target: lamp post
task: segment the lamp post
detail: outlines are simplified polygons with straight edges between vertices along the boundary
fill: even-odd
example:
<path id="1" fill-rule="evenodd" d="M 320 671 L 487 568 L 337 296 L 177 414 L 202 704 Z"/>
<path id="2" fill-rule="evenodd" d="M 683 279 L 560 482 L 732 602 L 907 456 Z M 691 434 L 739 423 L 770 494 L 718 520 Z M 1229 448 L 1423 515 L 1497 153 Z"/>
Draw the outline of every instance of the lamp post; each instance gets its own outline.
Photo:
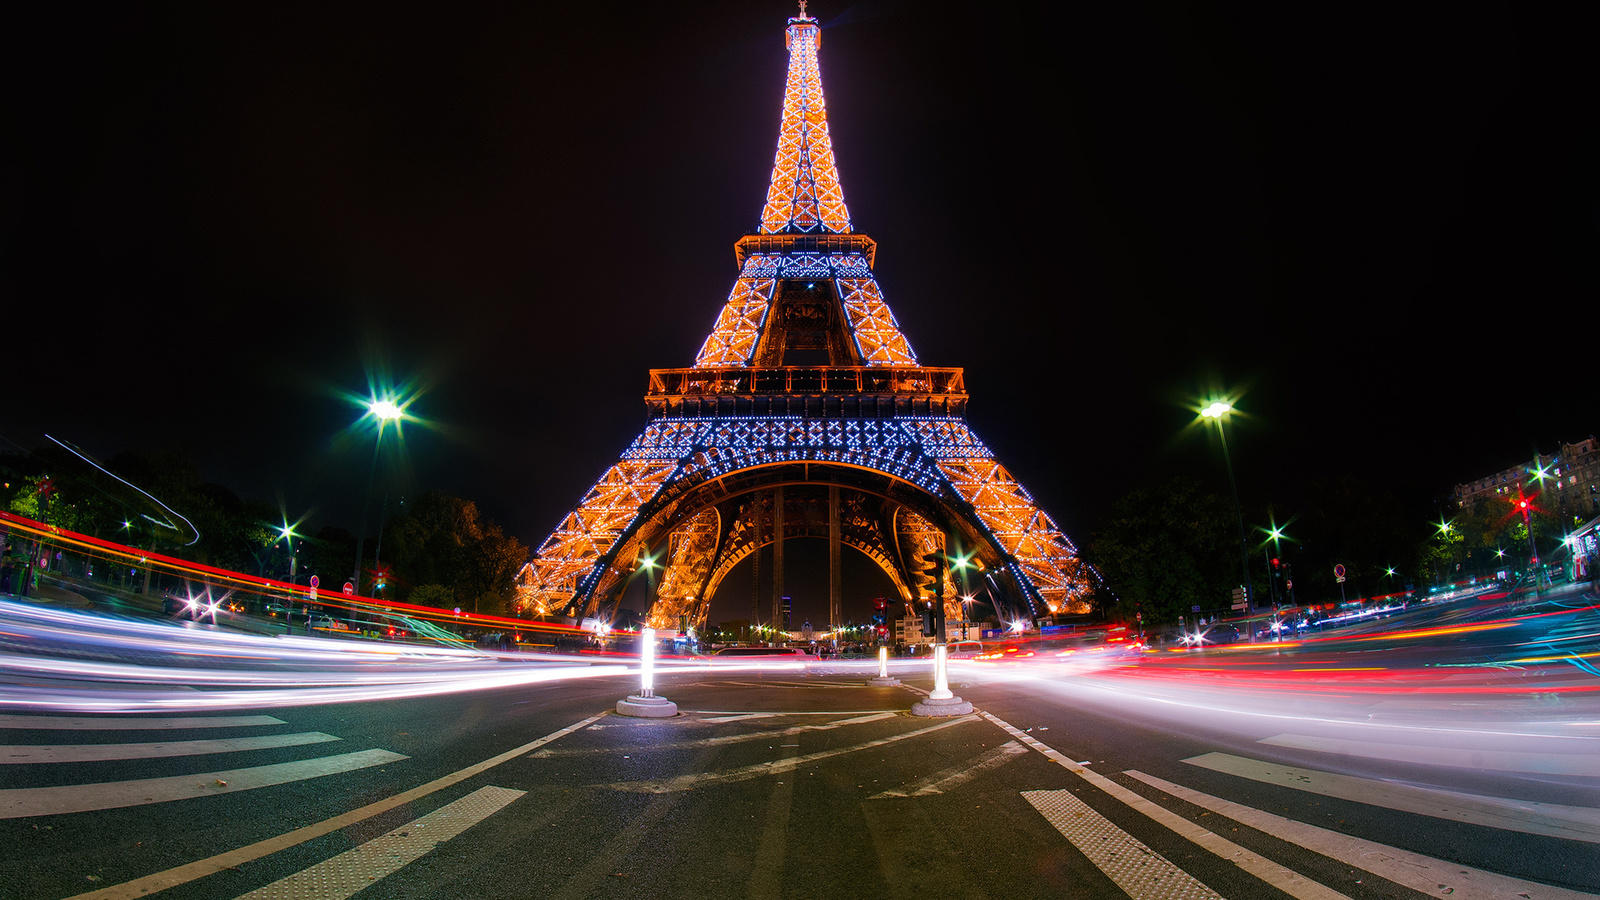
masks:
<path id="1" fill-rule="evenodd" d="M 374 399 L 366 404 L 366 415 L 372 416 L 377 422 L 374 451 L 369 469 L 369 476 L 364 493 L 361 498 L 362 510 L 361 526 L 357 536 L 357 543 L 352 581 L 356 594 L 360 593 L 361 586 L 360 575 L 365 533 L 367 527 L 371 493 L 384 430 L 388 422 L 400 420 L 403 416 L 403 409 L 390 399 Z"/>
<path id="2" fill-rule="evenodd" d="M 1273 631 L 1278 634 L 1278 614 L 1283 601 L 1287 599 L 1286 594 L 1279 596 L 1279 579 L 1287 577 L 1287 570 L 1281 560 L 1281 540 L 1286 538 L 1282 528 L 1273 519 L 1271 528 L 1261 529 L 1268 536 L 1260 545 L 1264 547 L 1269 540 L 1274 548 L 1269 559 L 1264 560 L 1273 611 Z"/>
<path id="3" fill-rule="evenodd" d="M 640 555 L 640 566 L 646 571 L 646 589 L 645 602 L 647 620 L 651 615 L 656 598 L 655 593 L 656 582 L 654 573 L 657 565 L 654 557 L 650 556 L 646 548 L 641 548 Z"/>
<path id="4" fill-rule="evenodd" d="M 285 542 L 289 556 L 289 575 L 288 580 L 290 584 L 294 584 L 296 578 L 297 558 L 292 539 L 298 535 L 293 530 L 293 526 L 285 524 L 279 528 L 281 539 Z"/>
<path id="5" fill-rule="evenodd" d="M 1452 570 L 1450 565 L 1454 560 L 1454 553 L 1450 549 L 1452 528 L 1450 522 L 1441 518 L 1440 522 L 1436 524 L 1436 538 L 1442 542 L 1445 549 L 1449 551 L 1448 556 L 1444 561 L 1444 571 L 1436 575 L 1436 586 L 1442 586 L 1451 576 Z"/>
<path id="6" fill-rule="evenodd" d="M 1230 403 L 1223 401 L 1215 401 L 1200 411 L 1202 417 L 1215 421 L 1218 431 L 1230 484 L 1235 504 L 1241 555 L 1242 588 L 1244 592 L 1247 613 L 1253 614 L 1253 601 L 1248 570 L 1248 552 L 1242 520 L 1242 512 L 1227 443 L 1224 419 L 1233 409 Z"/>

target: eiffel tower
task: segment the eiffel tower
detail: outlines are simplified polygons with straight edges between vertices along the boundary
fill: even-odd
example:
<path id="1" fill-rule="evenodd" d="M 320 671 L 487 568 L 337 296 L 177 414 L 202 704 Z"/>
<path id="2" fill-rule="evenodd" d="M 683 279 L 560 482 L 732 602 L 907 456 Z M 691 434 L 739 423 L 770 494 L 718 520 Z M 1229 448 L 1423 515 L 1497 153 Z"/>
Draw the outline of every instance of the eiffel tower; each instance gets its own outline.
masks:
<path id="1" fill-rule="evenodd" d="M 755 605 L 760 608 L 762 548 L 771 545 L 771 622 L 782 622 L 785 541 L 802 537 L 824 538 L 830 546 L 830 623 L 842 624 L 840 553 L 848 545 L 881 567 L 905 603 L 943 597 L 947 617 L 962 618 L 957 581 L 1015 614 L 1082 612 L 1089 573 L 1074 547 L 966 423 L 963 369 L 922 366 L 886 302 L 873 272 L 876 243 L 852 228 L 833 155 L 818 64 L 821 30 L 801 0 L 800 16 L 788 19 L 785 38 L 789 59 L 776 157 L 758 229 L 735 243 L 738 277 L 692 367 L 650 370 L 647 396 L 648 425 L 545 541 L 516 578 L 518 612 L 596 616 L 614 603 L 641 566 L 664 566 L 648 617 L 653 627 L 674 629 L 683 621 L 703 626 L 717 588 L 740 561 L 753 554 Z"/>

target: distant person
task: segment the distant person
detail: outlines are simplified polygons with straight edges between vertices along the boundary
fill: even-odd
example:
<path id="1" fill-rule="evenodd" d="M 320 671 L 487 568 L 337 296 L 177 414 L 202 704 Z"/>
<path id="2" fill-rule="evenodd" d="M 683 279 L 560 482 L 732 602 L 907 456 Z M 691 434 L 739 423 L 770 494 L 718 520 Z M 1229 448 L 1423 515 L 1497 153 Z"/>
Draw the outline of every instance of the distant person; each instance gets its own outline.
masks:
<path id="1" fill-rule="evenodd" d="M 12 584 L 15 574 L 15 567 L 11 552 L 0 552 L 0 593 L 12 594 Z"/>

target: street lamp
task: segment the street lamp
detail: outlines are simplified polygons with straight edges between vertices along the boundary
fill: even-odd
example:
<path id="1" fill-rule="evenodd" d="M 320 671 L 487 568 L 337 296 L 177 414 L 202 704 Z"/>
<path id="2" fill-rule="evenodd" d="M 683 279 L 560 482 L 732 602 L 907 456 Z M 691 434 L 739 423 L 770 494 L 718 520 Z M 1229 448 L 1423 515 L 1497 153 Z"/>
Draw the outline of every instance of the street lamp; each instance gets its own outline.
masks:
<path id="1" fill-rule="evenodd" d="M 404 409 L 390 398 L 374 399 L 366 403 L 366 412 L 363 417 L 370 416 L 376 420 L 377 424 L 373 454 L 369 470 L 369 476 L 365 491 L 361 497 L 362 509 L 361 526 L 357 536 L 357 543 L 352 582 L 355 592 L 359 595 L 361 586 L 360 575 L 365 533 L 367 527 L 371 493 L 384 430 L 388 422 L 399 422 L 404 417 Z"/>
<path id="2" fill-rule="evenodd" d="M 285 524 L 279 527 L 280 537 L 286 544 L 289 556 L 289 575 L 288 580 L 290 584 L 294 584 L 296 579 L 297 557 L 293 543 L 293 538 L 300 536 L 293 531 L 293 525 Z"/>
<path id="3" fill-rule="evenodd" d="M 1295 541 L 1284 533 L 1283 527 L 1276 524 L 1274 515 L 1269 528 L 1258 528 L 1267 536 L 1260 544 L 1263 548 L 1269 541 L 1272 545 L 1272 552 L 1264 562 L 1273 606 L 1275 624 L 1280 605 L 1288 600 L 1289 591 L 1286 587 L 1281 595 L 1279 591 L 1279 580 L 1288 582 L 1290 576 L 1287 564 L 1281 562 L 1281 540 Z"/>
<path id="4" fill-rule="evenodd" d="M 1229 402 L 1218 400 L 1199 411 L 1201 416 L 1216 423 L 1235 504 L 1241 555 L 1242 588 L 1244 592 L 1247 612 L 1253 614 L 1253 601 L 1248 570 L 1248 552 L 1242 520 L 1242 509 L 1239 499 L 1226 438 L 1224 419 L 1234 409 Z"/>
<path id="5" fill-rule="evenodd" d="M 640 566 L 646 571 L 646 610 L 653 610 L 655 599 L 655 571 L 657 564 L 655 558 L 651 556 L 645 548 L 641 548 L 640 555 Z M 646 612 L 647 619 L 652 613 Z"/>

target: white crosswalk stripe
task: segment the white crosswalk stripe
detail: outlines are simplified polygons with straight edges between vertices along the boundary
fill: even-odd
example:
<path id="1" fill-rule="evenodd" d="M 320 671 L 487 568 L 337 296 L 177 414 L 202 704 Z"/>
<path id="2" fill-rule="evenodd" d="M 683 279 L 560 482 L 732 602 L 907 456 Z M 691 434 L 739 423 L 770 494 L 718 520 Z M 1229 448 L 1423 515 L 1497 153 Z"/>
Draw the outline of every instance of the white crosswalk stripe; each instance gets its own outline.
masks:
<path id="1" fill-rule="evenodd" d="M 1587 808 L 1478 795 L 1326 772 L 1214 752 L 1183 760 L 1189 764 L 1261 782 L 1384 808 L 1506 830 L 1600 843 L 1600 810 Z"/>
<path id="2" fill-rule="evenodd" d="M 167 802 L 251 790 L 401 761 L 409 757 L 381 749 L 364 750 L 263 765 L 216 768 L 186 774 L 128 780 L 0 789 L 0 820 L 66 814 Z M 51 765 L 243 754 L 341 741 L 337 736 L 315 732 L 210 739 L 145 742 L 62 744 L 13 744 L 0 746 L 0 765 L 6 765 L 14 783 L 26 784 L 29 765 Z M 77 717 L 2 715 L 0 728 L 16 730 L 82 732 L 96 730 L 112 732 L 151 731 L 274 726 L 288 724 L 270 715 L 155 718 L 131 716 Z"/>
<path id="3" fill-rule="evenodd" d="M 1300 900 L 1350 900 L 1346 896 L 1235 843 L 1135 793 L 1121 784 L 1072 762 L 1070 758 L 995 716 L 985 711 L 982 716 L 1085 781 L 1156 822 L 1219 857 L 1230 861 L 1263 881 Z M 1129 893 L 1138 900 L 1145 895 Z M 1150 873 L 1143 873 L 1136 881 L 1141 880 Z M 1145 846 L 1128 836 L 1139 847 Z M 1051 820 L 1060 831 L 1061 825 Z M 1036 792 L 1050 794 L 1068 792 Z"/>
<path id="4" fill-rule="evenodd" d="M 287 724 L 282 720 L 266 715 L 159 718 L 133 717 L 67 717 L 0 714 L 0 729 L 53 730 L 153 730 L 241 727 Z"/>
<path id="5" fill-rule="evenodd" d="M 350 850 L 244 895 L 238 900 L 299 900 L 306 897 L 321 900 L 344 900 L 423 856 L 436 846 L 454 837 L 523 796 L 527 792 L 496 787 L 483 787 L 464 797 Z"/>
<path id="6" fill-rule="evenodd" d="M 1498 874 L 1340 833 L 1214 796 L 1138 771 L 1129 769 L 1121 774 L 1210 813 L 1430 896 L 1447 894 L 1467 900 L 1595 900 L 1595 895 Z M 1600 843 L 1600 810 L 1467 794 L 1293 767 L 1221 753 L 1209 753 L 1183 760 L 1193 765 L 1265 783 L 1376 806 L 1510 831 Z M 1139 900 L 1209 889 L 1161 857 L 1145 859 L 1155 852 L 1112 824 L 1068 790 L 1023 792 L 1023 796 L 1130 897 Z M 1216 819 L 1210 830 L 1149 797 L 1130 790 L 1126 785 L 1072 763 L 1070 758 L 986 712 L 983 716 L 1113 798 L 1289 894 L 1301 898 L 1339 898 L 1345 895 L 1218 836 Z"/>
<path id="7" fill-rule="evenodd" d="M 1261 744 L 1349 756 L 1439 766 L 1554 775 L 1600 776 L 1600 739 L 1589 738 L 1564 742 L 1565 752 L 1493 749 L 1488 736 L 1480 737 L 1471 746 L 1384 742 L 1294 734 L 1280 734 L 1258 740 Z"/>
<path id="8" fill-rule="evenodd" d="M 1022 796 L 1133 900 L 1222 900 L 1221 896 L 1153 850 L 1117 827 L 1067 790 L 1023 792 Z"/>
<path id="9" fill-rule="evenodd" d="M 1311 851 L 1364 870 L 1429 896 L 1451 895 L 1452 900 L 1505 900 L 1512 897 L 1533 900 L 1594 900 L 1596 895 L 1525 881 L 1342 834 L 1196 791 L 1132 769 L 1123 773 L 1185 801 Z"/>
<path id="10" fill-rule="evenodd" d="M 177 776 L 88 784 L 0 790 L 0 818 L 14 818 L 82 812 L 156 803 L 249 790 L 399 761 L 408 758 L 385 750 L 368 750 L 295 762 Z"/>
<path id="11" fill-rule="evenodd" d="M 226 739 L 110 744 L 62 745 L 24 745 L 0 746 L 0 764 L 62 763 L 96 761 L 161 758 L 191 755 L 200 755 L 305 745 L 340 740 L 335 736 L 314 732 L 294 734 L 272 735 Z"/>

